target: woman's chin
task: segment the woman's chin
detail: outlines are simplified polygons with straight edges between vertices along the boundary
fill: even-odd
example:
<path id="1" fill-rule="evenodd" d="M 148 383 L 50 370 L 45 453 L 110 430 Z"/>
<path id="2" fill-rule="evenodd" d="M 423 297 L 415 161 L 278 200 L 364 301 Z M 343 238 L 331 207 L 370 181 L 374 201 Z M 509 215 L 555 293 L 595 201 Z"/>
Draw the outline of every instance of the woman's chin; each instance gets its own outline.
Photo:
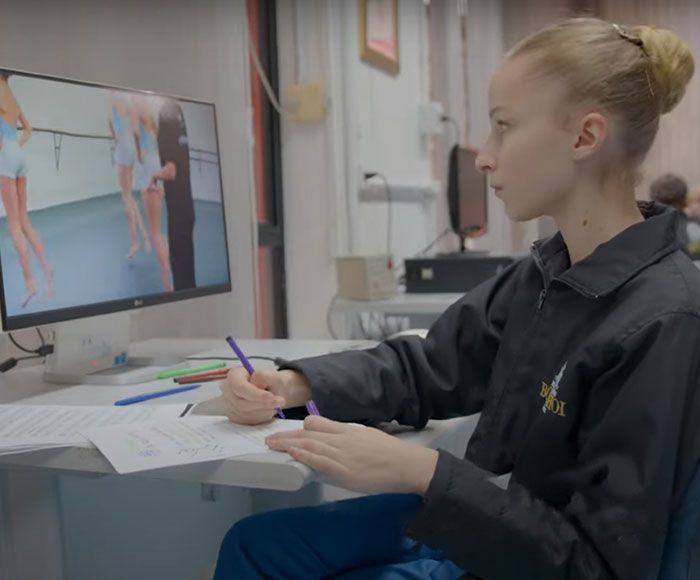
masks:
<path id="1" fill-rule="evenodd" d="M 505 212 L 508 218 L 513 221 L 518 222 L 526 221 L 530 219 L 527 215 L 526 209 L 521 207 L 516 207 L 512 204 L 505 204 Z"/>
<path id="2" fill-rule="evenodd" d="M 510 200 L 503 200 L 505 213 L 510 220 L 517 222 L 522 222 L 531 220 L 540 217 L 543 213 L 534 204 L 528 205 L 521 203 L 514 203 L 515 199 L 511 198 Z"/>

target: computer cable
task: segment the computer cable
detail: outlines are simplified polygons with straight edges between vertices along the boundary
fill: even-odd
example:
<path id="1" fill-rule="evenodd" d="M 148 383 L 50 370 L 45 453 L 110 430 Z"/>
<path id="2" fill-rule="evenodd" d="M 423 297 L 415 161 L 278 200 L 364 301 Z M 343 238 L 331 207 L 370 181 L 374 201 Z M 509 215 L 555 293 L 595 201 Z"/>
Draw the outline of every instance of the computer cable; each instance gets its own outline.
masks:
<path id="1" fill-rule="evenodd" d="M 419 257 L 423 255 L 429 251 L 433 246 L 443 239 L 446 235 L 452 231 L 450 227 L 446 227 L 439 235 L 424 248 L 411 256 L 414 258 Z"/>
<path id="2" fill-rule="evenodd" d="M 458 122 L 452 117 L 448 115 L 442 115 L 440 120 L 444 123 L 448 123 L 454 128 L 455 134 L 454 142 L 459 144 L 460 138 L 460 130 Z"/>
<path id="3" fill-rule="evenodd" d="M 373 172 L 365 172 L 364 175 L 365 181 L 374 177 L 379 178 L 383 182 L 385 189 L 387 205 L 387 229 L 386 248 L 386 252 L 389 256 L 388 268 L 393 269 L 393 259 L 391 255 L 392 223 L 392 198 L 390 185 L 386 177 L 380 172 L 371 171 Z"/>
<path id="4" fill-rule="evenodd" d="M 338 338 L 332 325 L 332 310 L 336 300 L 339 296 L 339 293 L 336 293 L 332 298 L 327 309 L 326 314 L 326 325 L 329 333 L 332 338 L 337 340 Z"/>
<path id="5" fill-rule="evenodd" d="M 35 354 L 36 354 L 36 350 L 31 350 L 24 347 L 17 342 L 13 336 L 12 333 L 8 333 L 10 340 L 15 347 L 20 350 L 26 353 Z"/>
<path id="6" fill-rule="evenodd" d="M 11 333 L 7 333 L 14 346 L 23 352 L 27 353 L 31 356 L 11 357 L 0 363 L 0 373 L 6 372 L 15 367 L 21 361 L 44 358 L 54 352 L 54 346 L 51 344 L 46 344 L 44 337 L 39 328 L 35 328 L 41 341 L 41 346 L 36 349 L 28 349 L 18 343 Z"/>

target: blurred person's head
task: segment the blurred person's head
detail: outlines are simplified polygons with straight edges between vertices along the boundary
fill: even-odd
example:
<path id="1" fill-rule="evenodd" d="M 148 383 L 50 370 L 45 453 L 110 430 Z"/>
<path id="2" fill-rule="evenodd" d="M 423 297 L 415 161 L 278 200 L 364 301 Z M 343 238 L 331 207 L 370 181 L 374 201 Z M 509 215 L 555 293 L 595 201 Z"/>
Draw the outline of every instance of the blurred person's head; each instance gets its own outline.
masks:
<path id="1" fill-rule="evenodd" d="M 650 187 L 650 198 L 654 201 L 670 206 L 678 210 L 682 210 L 685 208 L 688 189 L 686 181 L 682 178 L 675 174 L 667 173 L 653 181 Z"/>
<path id="2" fill-rule="evenodd" d="M 686 200 L 686 204 L 684 210 L 686 214 L 690 217 L 696 218 L 700 218 L 700 187 L 695 187 L 689 191 Z"/>

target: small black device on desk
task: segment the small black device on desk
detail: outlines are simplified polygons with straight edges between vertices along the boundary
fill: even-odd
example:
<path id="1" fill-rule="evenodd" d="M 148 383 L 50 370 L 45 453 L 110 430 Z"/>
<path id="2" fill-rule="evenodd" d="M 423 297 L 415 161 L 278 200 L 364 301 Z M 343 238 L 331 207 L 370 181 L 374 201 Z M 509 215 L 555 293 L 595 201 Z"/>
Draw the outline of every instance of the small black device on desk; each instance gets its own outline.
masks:
<path id="1" fill-rule="evenodd" d="M 492 256 L 488 254 L 468 253 L 456 253 L 427 258 L 417 258 L 405 260 L 405 280 L 407 293 L 459 293 L 466 292 L 487 279 L 499 273 L 514 260 L 509 256 Z"/>

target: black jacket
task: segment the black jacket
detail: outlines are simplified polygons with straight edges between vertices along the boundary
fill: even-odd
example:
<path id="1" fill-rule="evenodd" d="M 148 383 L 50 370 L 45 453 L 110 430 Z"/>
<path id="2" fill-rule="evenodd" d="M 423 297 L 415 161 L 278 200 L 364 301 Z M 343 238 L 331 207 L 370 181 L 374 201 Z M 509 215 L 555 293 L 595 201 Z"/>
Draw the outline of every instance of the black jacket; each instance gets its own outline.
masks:
<path id="1" fill-rule="evenodd" d="M 571 267 L 561 234 L 533 245 L 532 255 L 465 295 L 439 318 L 425 340 L 412 336 L 387 341 L 370 350 L 345 352 L 289 363 L 309 378 L 315 402 L 324 416 L 345 421 L 397 421 L 420 428 L 429 420 L 481 412 L 481 417 L 463 460 L 442 451 L 423 506 L 406 531 L 413 537 L 445 552 L 447 556 L 472 574 L 485 580 L 526 579 L 656 579 L 671 511 L 676 508 L 700 456 L 700 403 L 697 392 L 700 357 L 700 272 L 677 247 L 675 215 L 657 204 L 642 207 L 647 220 L 626 230 Z M 489 477 L 513 471 L 507 491 L 488 481 Z"/>

